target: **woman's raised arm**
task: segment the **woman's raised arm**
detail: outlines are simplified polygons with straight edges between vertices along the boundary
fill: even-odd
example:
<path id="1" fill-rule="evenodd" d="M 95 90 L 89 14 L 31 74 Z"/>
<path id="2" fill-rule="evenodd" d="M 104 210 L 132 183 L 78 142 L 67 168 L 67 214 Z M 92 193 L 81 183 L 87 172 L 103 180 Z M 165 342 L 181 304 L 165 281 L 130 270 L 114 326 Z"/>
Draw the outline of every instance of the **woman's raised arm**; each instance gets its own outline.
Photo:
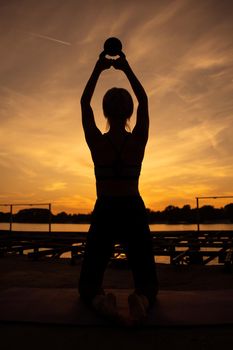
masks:
<path id="1" fill-rule="evenodd" d="M 91 105 L 91 100 L 99 77 L 103 70 L 110 68 L 112 64 L 112 60 L 106 59 L 104 53 L 102 53 L 99 58 L 89 79 L 84 89 L 81 99 L 82 122 L 86 140 L 88 145 L 95 141 L 96 137 L 100 136 L 100 131 L 97 127 L 95 122 L 94 115 Z"/>
<path id="2" fill-rule="evenodd" d="M 137 115 L 136 124 L 133 130 L 133 133 L 144 139 L 146 142 L 148 137 L 149 123 L 148 100 L 147 95 L 142 85 L 134 73 L 126 59 L 124 54 L 122 53 L 120 58 L 112 62 L 114 68 L 122 70 L 126 75 L 134 92 L 137 99 L 138 103 Z"/>

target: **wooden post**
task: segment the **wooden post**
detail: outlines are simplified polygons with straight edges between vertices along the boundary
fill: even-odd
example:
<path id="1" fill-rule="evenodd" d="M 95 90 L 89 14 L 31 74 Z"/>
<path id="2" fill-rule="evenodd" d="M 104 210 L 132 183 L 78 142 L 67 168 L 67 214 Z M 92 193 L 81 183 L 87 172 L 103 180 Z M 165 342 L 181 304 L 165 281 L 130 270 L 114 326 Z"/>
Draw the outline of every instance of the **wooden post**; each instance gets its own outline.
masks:
<path id="1" fill-rule="evenodd" d="M 11 203 L 10 208 L 10 232 L 12 232 L 12 228 L 13 216 L 13 206 Z"/>
<path id="2" fill-rule="evenodd" d="M 199 234 L 200 228 L 200 223 L 199 208 L 199 199 L 200 198 L 196 197 L 196 202 L 197 216 L 196 214 L 197 222 L 197 230 Z"/>
<path id="3" fill-rule="evenodd" d="M 52 217 L 51 210 L 51 203 L 49 203 L 49 233 L 51 233 L 51 221 Z"/>

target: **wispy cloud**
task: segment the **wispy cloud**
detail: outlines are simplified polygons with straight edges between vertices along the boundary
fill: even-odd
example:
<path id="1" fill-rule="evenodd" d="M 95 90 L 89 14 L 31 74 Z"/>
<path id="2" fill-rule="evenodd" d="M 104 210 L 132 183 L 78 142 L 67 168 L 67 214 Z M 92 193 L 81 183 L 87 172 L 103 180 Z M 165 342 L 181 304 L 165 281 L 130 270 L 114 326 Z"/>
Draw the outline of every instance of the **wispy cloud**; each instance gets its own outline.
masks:
<path id="1" fill-rule="evenodd" d="M 36 33 L 29 32 L 25 32 L 25 33 L 33 36 L 34 37 L 43 39 L 51 41 L 56 43 L 65 45 L 69 46 L 72 44 L 69 42 L 60 40 L 49 36 L 43 35 Z"/>
<path id="2" fill-rule="evenodd" d="M 50 184 L 46 186 L 45 186 L 44 190 L 47 191 L 57 191 L 66 189 L 67 185 L 67 183 L 65 182 L 55 182 Z"/>

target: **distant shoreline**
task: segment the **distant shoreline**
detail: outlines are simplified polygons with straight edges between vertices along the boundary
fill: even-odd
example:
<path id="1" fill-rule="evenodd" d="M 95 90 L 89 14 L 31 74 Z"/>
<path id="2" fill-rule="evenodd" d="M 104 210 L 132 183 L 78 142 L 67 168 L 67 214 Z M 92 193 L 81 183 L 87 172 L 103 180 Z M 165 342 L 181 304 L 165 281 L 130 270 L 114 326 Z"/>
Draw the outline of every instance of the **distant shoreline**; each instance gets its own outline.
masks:
<path id="1" fill-rule="evenodd" d="M 209 205 L 205 205 L 199 208 L 191 208 L 190 205 L 185 205 L 181 208 L 170 205 L 166 207 L 163 211 L 154 211 L 147 208 L 146 211 L 148 222 L 151 225 L 155 224 L 170 225 L 178 225 L 182 224 L 186 225 L 205 224 L 233 224 L 233 203 L 229 203 L 223 208 L 216 208 Z M 57 214 L 52 213 L 51 209 L 41 208 L 31 208 L 29 209 L 22 209 L 15 213 L 12 210 L 8 213 L 0 212 L 0 223 L 7 223 L 42 224 L 90 224 L 92 216 L 92 213 L 86 214 L 68 214 L 64 211 Z M 118 218 L 118 212 L 115 213 L 116 221 Z"/>

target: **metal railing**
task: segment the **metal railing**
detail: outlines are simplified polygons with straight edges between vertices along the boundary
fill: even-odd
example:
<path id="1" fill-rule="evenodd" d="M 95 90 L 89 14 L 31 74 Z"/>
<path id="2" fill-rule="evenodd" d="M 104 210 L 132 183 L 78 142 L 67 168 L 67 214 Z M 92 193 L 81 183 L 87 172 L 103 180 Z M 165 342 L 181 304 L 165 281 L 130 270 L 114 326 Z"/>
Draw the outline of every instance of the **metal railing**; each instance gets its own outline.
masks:
<path id="1" fill-rule="evenodd" d="M 49 212 L 48 224 L 49 232 L 51 232 L 52 216 L 51 207 L 52 209 L 52 204 L 50 203 L 30 203 L 24 204 L 19 203 L 15 204 L 0 204 L 0 206 L 7 207 L 11 208 L 10 209 L 10 216 L 9 225 L 9 229 L 10 233 L 12 231 L 13 219 L 13 207 L 20 206 L 28 207 L 37 206 L 48 206 Z"/>

